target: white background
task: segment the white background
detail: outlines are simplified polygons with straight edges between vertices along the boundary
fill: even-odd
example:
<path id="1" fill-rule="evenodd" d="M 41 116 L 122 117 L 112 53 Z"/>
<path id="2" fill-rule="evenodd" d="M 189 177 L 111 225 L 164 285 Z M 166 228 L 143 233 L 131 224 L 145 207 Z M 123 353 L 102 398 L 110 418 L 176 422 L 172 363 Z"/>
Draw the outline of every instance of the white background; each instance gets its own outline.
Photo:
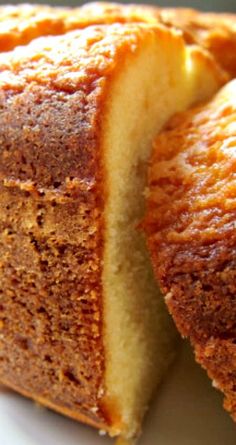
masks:
<path id="1" fill-rule="evenodd" d="M 144 425 L 144 431 L 138 445 L 236 445 L 236 426 L 222 407 L 222 396 L 212 386 L 204 371 L 195 363 L 188 344 L 184 344 L 182 351 L 160 388 Z M 112 445 L 112 441 L 106 437 L 100 437 L 96 431 L 90 428 L 40 407 L 8 390 L 1 388 L 0 395 L 0 445 Z"/>

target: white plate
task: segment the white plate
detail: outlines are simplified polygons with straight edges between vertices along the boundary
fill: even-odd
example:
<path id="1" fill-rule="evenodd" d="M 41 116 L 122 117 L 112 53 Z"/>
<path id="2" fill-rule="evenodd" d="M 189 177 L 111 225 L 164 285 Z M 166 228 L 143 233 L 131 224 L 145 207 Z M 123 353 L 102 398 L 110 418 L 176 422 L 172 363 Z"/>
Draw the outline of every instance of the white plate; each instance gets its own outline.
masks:
<path id="1" fill-rule="evenodd" d="M 236 445 L 236 426 L 222 408 L 222 397 L 216 390 L 212 388 L 211 383 L 199 366 L 195 364 L 189 347 L 185 344 L 179 357 L 169 374 L 160 388 L 155 401 L 150 411 L 144 426 L 144 432 L 138 445 Z M 94 430 L 43 408 L 39 408 L 30 401 L 23 398 L 3 388 L 0 393 L 0 445 L 112 445 L 112 441 L 106 437 L 101 437 Z"/>

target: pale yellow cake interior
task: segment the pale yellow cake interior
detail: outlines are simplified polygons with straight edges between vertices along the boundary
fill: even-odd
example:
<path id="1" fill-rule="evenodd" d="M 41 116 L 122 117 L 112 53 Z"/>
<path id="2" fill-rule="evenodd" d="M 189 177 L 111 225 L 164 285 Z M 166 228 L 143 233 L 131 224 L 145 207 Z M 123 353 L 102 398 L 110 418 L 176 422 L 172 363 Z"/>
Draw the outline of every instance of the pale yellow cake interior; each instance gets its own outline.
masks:
<path id="1" fill-rule="evenodd" d="M 124 67 L 114 81 L 110 91 L 107 112 L 107 118 L 104 122 L 104 141 L 105 163 L 107 171 L 107 189 L 109 193 L 105 211 L 106 229 L 103 281 L 105 298 L 104 305 L 106 364 L 106 385 L 108 402 L 117 409 L 117 423 L 112 430 L 112 434 L 131 437 L 139 431 L 141 421 L 151 396 L 166 369 L 173 358 L 176 348 L 176 334 L 165 308 L 153 276 L 144 240 L 141 231 L 136 227 L 144 215 L 144 196 L 148 157 L 150 153 L 152 139 L 172 114 L 188 107 L 193 103 L 210 97 L 219 87 L 220 82 L 215 75 L 213 67 L 192 55 L 192 50 L 186 49 L 181 38 L 177 35 L 160 28 L 157 32 L 149 35 L 141 50 L 125 57 Z M 202 81 L 205 88 L 198 89 Z M 199 65 L 204 68 L 199 75 Z"/>

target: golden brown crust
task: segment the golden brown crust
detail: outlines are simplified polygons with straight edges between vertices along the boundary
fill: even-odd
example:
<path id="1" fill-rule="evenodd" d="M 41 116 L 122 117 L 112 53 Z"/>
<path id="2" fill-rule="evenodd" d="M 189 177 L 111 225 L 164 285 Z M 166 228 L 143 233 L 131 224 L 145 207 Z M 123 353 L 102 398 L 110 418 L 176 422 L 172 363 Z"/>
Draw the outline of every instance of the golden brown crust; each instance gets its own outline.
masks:
<path id="1" fill-rule="evenodd" d="M 154 30 L 136 25 L 124 26 L 114 25 L 109 27 L 98 27 L 72 33 L 62 37 L 54 37 L 36 40 L 27 46 L 27 50 L 19 48 L 10 53 L 0 55 L 0 138 L 1 142 L 0 165 L 0 233 L 0 256 L 1 298 L 0 313 L 1 345 L 0 380 L 38 400 L 47 400 L 47 405 L 57 406 L 59 411 L 65 411 L 73 417 L 87 419 L 88 423 L 110 430 L 114 421 L 119 422 L 115 408 L 107 408 L 104 381 L 104 353 L 102 333 L 102 293 L 101 282 L 103 247 L 103 212 L 105 195 L 102 153 L 102 124 L 106 111 L 106 96 L 117 71 L 126 58 L 140 48 L 140 42 Z"/>
<path id="2" fill-rule="evenodd" d="M 196 10 L 181 8 L 160 8 L 143 5 L 124 5 L 113 3 L 95 2 L 86 4 L 79 8 L 53 8 L 48 6 L 30 5 L 24 5 L 0 7 L 0 40 L 0 51 L 7 51 L 18 45 L 26 44 L 38 36 L 63 34 L 71 30 L 97 24 L 128 23 L 132 22 L 153 24 L 160 23 L 180 29 L 183 33 L 187 43 L 197 43 L 211 52 L 219 63 L 232 77 L 236 75 L 236 16 L 231 14 L 202 13 Z"/>
<path id="3" fill-rule="evenodd" d="M 66 31 L 66 19 L 68 15 L 69 9 L 57 8 L 53 8 L 48 6 L 23 4 L 25 5 L 9 6 L 0 6 L 0 51 L 8 51 L 19 45 L 24 45 L 37 37 L 47 35 L 55 35 L 64 34 Z"/>
<path id="4" fill-rule="evenodd" d="M 216 59 L 221 66 L 234 78 L 236 74 L 236 15 L 232 14 L 208 13 L 204 13 L 190 9 L 176 9 L 163 9 L 160 13 L 160 21 L 168 26 L 174 26 L 183 31 L 186 42 L 191 43 L 197 43 L 207 49 Z"/>
<path id="5" fill-rule="evenodd" d="M 88 14 L 93 22 L 102 17 L 106 23 L 118 21 L 121 23 L 128 22 L 142 22 L 151 24 L 160 23 L 169 27 L 173 27 L 182 31 L 186 42 L 191 44 L 196 43 L 208 50 L 216 59 L 221 66 L 233 77 L 236 75 L 236 15 L 232 14 L 208 13 L 204 13 L 196 10 L 184 8 L 160 8 L 152 6 L 140 5 L 122 5 L 114 3 L 104 3 L 93 3 L 86 5 L 82 8 L 83 12 Z"/>
<path id="6" fill-rule="evenodd" d="M 104 423 L 98 422 L 90 417 L 79 412 L 72 411 L 64 406 L 60 406 L 52 402 L 46 398 L 40 397 L 41 396 L 36 396 L 30 392 L 25 391 L 21 386 L 16 386 L 12 381 L 9 385 L 9 381 L 2 380 L 1 382 L 4 386 L 9 388 L 17 392 L 23 396 L 34 400 L 37 404 L 50 409 L 73 419 L 94 427 L 99 429 L 106 430 L 108 426 Z"/>
<path id="7" fill-rule="evenodd" d="M 147 217 L 144 225 L 148 235 L 148 242 L 156 275 L 164 292 L 167 305 L 182 335 L 189 337 L 195 349 L 197 360 L 204 366 L 226 396 L 226 405 L 236 420 L 236 395 L 235 390 L 236 358 L 236 302 L 235 298 L 236 290 L 235 282 L 236 274 L 236 232 L 235 228 L 236 208 L 236 192 L 235 183 L 236 161 L 235 155 L 236 139 L 236 81 L 226 86 L 212 102 L 205 106 L 179 115 L 172 119 L 164 131 L 156 140 L 149 170 L 149 192 Z"/>
<path id="8" fill-rule="evenodd" d="M 8 51 L 19 45 L 25 45 L 37 37 L 51 35 L 62 35 L 69 31 L 84 28 L 91 25 L 123 23 L 147 23 L 154 24 L 158 22 L 152 7 L 140 7 L 133 5 L 124 5 L 100 2 L 102 3 L 89 3 L 81 7 L 75 8 L 63 8 L 38 5 L 28 5 L 28 4 L 13 6 L 4 6 L 0 7 L 0 51 Z"/>

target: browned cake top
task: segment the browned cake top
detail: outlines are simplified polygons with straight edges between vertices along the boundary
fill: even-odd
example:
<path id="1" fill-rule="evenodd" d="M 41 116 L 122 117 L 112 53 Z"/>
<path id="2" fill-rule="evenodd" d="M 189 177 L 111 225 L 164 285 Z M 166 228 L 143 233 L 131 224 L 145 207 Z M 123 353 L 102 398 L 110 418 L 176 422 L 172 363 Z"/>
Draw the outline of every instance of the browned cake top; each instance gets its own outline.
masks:
<path id="1" fill-rule="evenodd" d="M 18 45 L 22 45 L 26 44 L 38 36 L 63 34 L 66 30 L 66 19 L 68 15 L 69 9 L 63 8 L 53 8 L 48 6 L 23 4 L 22 5 L 12 6 L 0 6 L 0 51 L 9 51 Z"/>
<path id="2" fill-rule="evenodd" d="M 104 26 L 90 27 L 82 32 L 75 31 L 62 36 L 37 39 L 27 46 L 27 50 L 21 47 L 12 52 L 0 55 L 1 83 L 1 87 L 5 89 L 8 87 L 22 89 L 27 83 L 36 81 L 42 84 L 49 83 L 50 86 L 59 87 L 63 89 L 63 84 L 68 89 L 77 89 L 84 83 L 89 83 L 92 78 L 102 78 L 108 74 L 108 69 L 112 70 L 114 66 L 114 60 L 117 50 L 122 49 L 124 54 L 126 50 L 134 52 L 142 36 L 147 34 L 148 28 L 144 25 L 132 24 L 124 26 L 118 24 L 111 26 Z M 10 72 L 19 76 L 19 80 L 14 82 Z M 153 28 L 149 28 L 149 32 L 154 33 Z M 54 49 L 57 44 L 57 50 Z"/>
<path id="3" fill-rule="evenodd" d="M 150 194 L 149 203 L 151 210 L 149 217 L 149 224 L 153 224 L 153 232 L 157 232 L 154 239 L 161 243 L 165 241 L 178 244 L 197 241 L 204 243 L 227 238 L 234 228 L 236 186 L 234 179 L 236 164 L 235 150 L 236 144 L 236 104 L 233 97 L 231 98 L 227 90 L 207 105 L 175 116 L 169 123 L 162 134 L 155 141 L 153 154 L 150 166 Z"/>
<path id="4" fill-rule="evenodd" d="M 178 115 L 171 120 L 165 130 L 156 140 L 149 170 L 149 186 L 148 209 L 146 223 L 150 244 L 154 257 L 154 265 L 165 291 L 170 291 L 175 284 L 180 283 L 184 275 L 201 275 L 202 280 L 213 279 L 217 287 L 216 264 L 221 263 L 225 274 L 217 277 L 228 282 L 230 295 L 232 291 L 234 270 L 236 238 L 235 222 L 236 212 L 236 189 L 235 182 L 236 160 L 235 154 L 236 140 L 236 129 L 235 125 L 236 109 L 235 95 L 236 85 L 233 81 L 208 105 Z M 195 314 L 198 318 L 193 326 L 184 327 L 184 334 L 200 336 L 212 335 L 212 326 L 220 332 L 235 330 L 235 315 L 232 311 L 223 322 L 223 310 L 218 312 L 216 317 L 210 318 L 207 309 L 204 326 L 204 311 Z M 215 306 L 214 290 L 210 286 L 208 294 L 213 294 L 209 303 Z M 223 306 L 223 301 L 219 299 L 222 291 L 217 290 L 217 302 Z M 196 285 L 195 292 L 202 291 Z"/>
<path id="5" fill-rule="evenodd" d="M 168 26 L 175 26 L 183 31 L 185 39 L 188 43 L 197 43 L 204 47 L 211 52 L 222 67 L 231 74 L 233 78 L 236 74 L 236 15 L 232 14 L 212 13 L 204 13 L 190 9 L 164 9 L 160 11 L 160 21 Z"/>
<path id="6" fill-rule="evenodd" d="M 40 36 L 53 35 L 60 35 L 72 30 L 84 28 L 90 25 L 120 23 L 145 22 L 153 24 L 157 22 L 153 8 L 145 7 L 139 7 L 130 5 L 126 6 L 122 5 L 105 3 L 90 3 L 78 8 L 58 8 L 42 5 L 30 5 L 26 4 L 14 6 L 4 6 L 0 7 L 0 51 L 8 51 L 19 45 L 23 45 Z"/>
<path id="7" fill-rule="evenodd" d="M 205 13 L 191 9 L 183 8 L 160 8 L 152 6 L 142 5 L 122 5 L 114 3 L 107 3 L 106 2 L 88 4 L 81 8 L 81 12 L 86 16 L 90 17 L 91 22 L 95 23 L 102 18 L 104 23 L 119 22 L 143 22 L 151 24 L 157 23 L 161 23 L 171 27 L 175 27 L 183 31 L 184 36 L 187 43 L 197 43 L 209 50 L 215 57 L 222 67 L 228 71 L 232 76 L 236 76 L 236 16 L 233 14 Z"/>
<path id="8" fill-rule="evenodd" d="M 102 24 L 140 22 L 152 24 L 157 23 L 162 23 L 182 30 L 188 43 L 198 43 L 208 49 L 216 58 L 221 65 L 233 76 L 235 76 L 236 70 L 236 22 L 235 15 L 223 14 L 202 13 L 191 9 L 179 8 L 174 9 L 166 8 L 159 8 L 151 6 L 141 5 L 123 5 L 115 3 L 97 2 L 86 4 L 79 8 L 53 8 L 48 6 L 30 5 L 6 6 L 0 7 L 0 51 L 7 51 L 18 45 L 25 44 L 39 36 L 64 34 L 68 31 L 84 27 L 95 24 Z"/>
<path id="9" fill-rule="evenodd" d="M 218 386 L 226 395 L 225 405 L 236 419 L 236 380 L 236 349 L 235 345 L 236 333 L 236 285 L 236 164 L 236 82 L 232 81 L 207 105 L 178 115 L 171 120 L 161 135 L 157 137 L 149 169 L 149 187 L 147 217 L 144 224 L 148 237 L 148 242 L 156 275 L 161 285 L 169 309 L 182 335 L 189 336 L 195 348 L 196 358 L 207 370 Z"/>

